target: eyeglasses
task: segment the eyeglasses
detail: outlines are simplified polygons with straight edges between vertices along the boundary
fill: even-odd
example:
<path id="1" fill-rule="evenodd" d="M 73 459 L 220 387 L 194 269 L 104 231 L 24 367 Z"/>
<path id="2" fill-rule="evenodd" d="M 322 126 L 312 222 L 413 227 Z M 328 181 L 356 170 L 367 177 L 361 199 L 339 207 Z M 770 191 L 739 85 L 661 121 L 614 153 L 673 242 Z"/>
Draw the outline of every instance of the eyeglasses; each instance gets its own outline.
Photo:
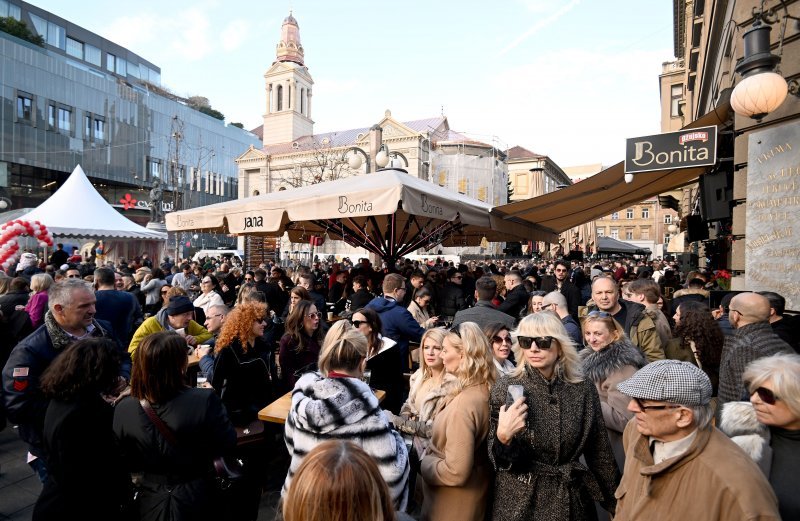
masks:
<path id="1" fill-rule="evenodd" d="M 774 405 L 779 398 L 774 393 L 772 390 L 762 387 L 758 387 L 754 392 L 754 394 L 757 394 L 760 400 L 766 404 L 770 405 Z"/>
<path id="2" fill-rule="evenodd" d="M 638 408 L 645 412 L 648 410 L 661 410 L 679 408 L 683 406 L 675 404 L 671 405 L 644 405 L 639 398 L 633 398 L 632 399 L 636 404 Z"/>
<path id="3" fill-rule="evenodd" d="M 558 272 L 566 272 L 569 270 L 565 269 L 558 269 L 558 268 L 553 271 Z"/>
<path id="4" fill-rule="evenodd" d="M 454 333 L 456 335 L 460 338 L 461 338 L 460 329 L 460 325 L 459 325 L 452 327 L 449 331 L 450 333 Z"/>
<path id="5" fill-rule="evenodd" d="M 544 304 L 541 306 L 541 310 L 545 310 L 550 307 L 555 305 L 552 303 L 548 303 L 550 304 Z"/>
<path id="6" fill-rule="evenodd" d="M 319 312 L 312 312 L 314 313 L 309 313 L 305 316 L 308 318 L 312 319 L 317 318 L 319 318 L 323 315 Z"/>
<path id="7" fill-rule="evenodd" d="M 512 344 L 512 340 L 510 336 L 502 337 L 497 335 L 492 337 L 492 339 L 493 343 L 504 344 L 504 343 L 511 344 Z"/>
<path id="8" fill-rule="evenodd" d="M 517 336 L 517 340 L 520 347 L 525 350 L 530 349 L 533 345 L 535 343 L 537 347 L 542 350 L 549 350 L 551 347 L 554 339 L 552 336 L 536 337 L 521 336 Z"/>
<path id="9" fill-rule="evenodd" d="M 743 313 L 738 310 L 731 308 L 729 310 L 729 314 L 733 312 L 740 313 L 738 314 L 743 315 Z"/>
<path id="10" fill-rule="evenodd" d="M 588 317 L 597 318 L 609 318 L 613 316 L 609 313 L 604 311 L 593 311 L 587 314 Z"/>
<path id="11" fill-rule="evenodd" d="M 220 313 L 221 314 L 207 315 L 206 319 L 214 318 L 221 318 L 225 316 L 225 315 Z"/>
<path id="12" fill-rule="evenodd" d="M 368 324 L 368 322 L 367 321 L 357 320 L 351 320 L 351 325 L 352 323 L 353 327 L 358 328 L 363 324 Z"/>

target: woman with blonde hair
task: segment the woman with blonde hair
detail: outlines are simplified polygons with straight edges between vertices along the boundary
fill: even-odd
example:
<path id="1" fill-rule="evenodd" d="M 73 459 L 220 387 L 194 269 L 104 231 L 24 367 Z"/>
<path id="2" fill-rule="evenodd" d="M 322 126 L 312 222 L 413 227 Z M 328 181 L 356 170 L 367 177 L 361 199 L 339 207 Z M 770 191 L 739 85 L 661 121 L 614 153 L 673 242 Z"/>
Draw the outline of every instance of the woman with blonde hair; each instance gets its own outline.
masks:
<path id="1" fill-rule="evenodd" d="M 430 444 L 421 456 L 420 471 L 424 481 L 424 498 L 421 520 L 483 521 L 489 497 L 489 486 L 491 482 L 491 468 L 487 456 L 486 442 L 489 429 L 489 410 L 488 406 L 489 390 L 495 379 L 495 369 L 487 339 L 477 324 L 466 322 L 450 330 L 443 340 L 441 356 L 445 370 L 458 380 L 448 397 L 450 401 L 435 418 Z"/>
<path id="2" fill-rule="evenodd" d="M 401 408 L 399 415 L 392 418 L 395 427 L 404 433 L 413 436 L 413 441 L 418 455 L 425 449 L 430 442 L 434 419 L 444 408 L 455 393 L 459 384 L 456 376 L 445 371 L 441 356 L 442 346 L 446 331 L 441 328 L 434 328 L 425 332 L 420 341 L 420 367 L 410 378 L 410 390 L 408 398 Z"/>
<path id="3" fill-rule="evenodd" d="M 395 521 L 397 517 L 391 506 L 392 500 L 387 486 L 373 458 L 351 441 L 332 440 L 321 443 L 306 456 L 284 498 L 282 509 L 284 521 Z"/>
<path id="4" fill-rule="evenodd" d="M 24 309 L 29 315 L 34 329 L 38 327 L 43 323 L 45 313 L 48 307 L 48 296 L 47 291 L 53 283 L 53 280 L 48 273 L 39 273 L 33 275 L 31 279 L 31 296 Z"/>
<path id="5" fill-rule="evenodd" d="M 596 385 L 600 401 L 604 421 L 619 469 L 624 469 L 625 451 L 622 442 L 622 434 L 628 422 L 635 414 L 628 409 L 630 398 L 616 389 L 618 383 L 629 378 L 647 363 L 640 350 L 634 346 L 625 334 L 623 327 L 608 313 L 601 311 L 592 311 L 583 320 L 583 331 L 586 348 L 580 352 L 583 374 Z"/>
<path id="6" fill-rule="evenodd" d="M 519 363 L 514 372 L 499 379 L 491 391 L 491 427 L 489 435 L 489 456 L 496 471 L 492 519 L 500 521 L 565 519 L 576 520 L 596 520 L 595 500 L 613 514 L 616 502 L 614 493 L 619 481 L 619 474 L 605 429 L 600 401 L 594 384 L 582 376 L 578 352 L 559 318 L 554 313 L 534 313 L 522 319 L 514 333 Z M 578 461 L 585 456 L 586 465 Z"/>
<path id="7" fill-rule="evenodd" d="M 326 336 L 319 358 L 319 371 L 307 373 L 298 379 L 293 391 L 291 408 L 285 424 L 285 441 L 292 459 L 283 489 L 284 496 L 292 487 L 292 481 L 307 454 L 322 442 L 335 439 L 350 441 L 358 445 L 377 462 L 381 475 L 388 485 L 395 510 L 404 510 L 407 502 L 407 486 L 409 463 L 406 447 L 400 435 L 392 429 L 388 420 L 381 409 L 379 401 L 367 384 L 361 380 L 368 349 L 366 337 L 343 319 L 333 325 Z"/>

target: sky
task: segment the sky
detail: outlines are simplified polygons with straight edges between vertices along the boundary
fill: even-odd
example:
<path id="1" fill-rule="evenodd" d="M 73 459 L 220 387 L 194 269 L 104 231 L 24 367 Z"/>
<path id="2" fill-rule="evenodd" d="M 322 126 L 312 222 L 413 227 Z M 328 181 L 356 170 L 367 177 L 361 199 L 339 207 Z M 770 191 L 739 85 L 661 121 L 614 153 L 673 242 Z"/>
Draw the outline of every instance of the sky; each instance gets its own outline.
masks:
<path id="1" fill-rule="evenodd" d="M 659 76 L 662 62 L 672 61 L 672 0 L 406 0 L 402 2 L 305 0 L 223 0 L 110 2 L 97 0 L 34 0 L 30 2 L 127 48 L 161 68 L 163 85 L 179 95 L 203 95 L 231 122 L 242 122 L 247 130 L 260 126 L 267 102 L 263 75 L 273 62 L 282 22 L 291 10 L 298 22 L 307 66 L 315 82 L 311 107 L 316 133 L 371 126 L 381 120 L 387 108 L 400 122 L 446 115 L 450 128 L 504 149 L 517 145 L 550 157 L 561 167 L 595 163 L 614 164 L 624 159 L 625 138 L 660 133 Z"/>

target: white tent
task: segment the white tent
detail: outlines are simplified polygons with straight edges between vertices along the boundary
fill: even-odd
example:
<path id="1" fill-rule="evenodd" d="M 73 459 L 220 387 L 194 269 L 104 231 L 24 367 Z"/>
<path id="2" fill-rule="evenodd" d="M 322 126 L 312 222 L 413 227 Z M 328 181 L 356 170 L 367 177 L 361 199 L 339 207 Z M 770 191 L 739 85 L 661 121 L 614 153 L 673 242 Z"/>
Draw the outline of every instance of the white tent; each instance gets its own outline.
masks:
<path id="1" fill-rule="evenodd" d="M 45 225 L 53 236 L 103 238 L 121 238 L 155 240 L 166 240 L 167 233 L 153 231 L 141 226 L 126 218 L 117 211 L 100 195 L 87 178 L 79 164 L 64 184 L 41 205 L 19 218 L 28 221 L 38 221 Z"/>

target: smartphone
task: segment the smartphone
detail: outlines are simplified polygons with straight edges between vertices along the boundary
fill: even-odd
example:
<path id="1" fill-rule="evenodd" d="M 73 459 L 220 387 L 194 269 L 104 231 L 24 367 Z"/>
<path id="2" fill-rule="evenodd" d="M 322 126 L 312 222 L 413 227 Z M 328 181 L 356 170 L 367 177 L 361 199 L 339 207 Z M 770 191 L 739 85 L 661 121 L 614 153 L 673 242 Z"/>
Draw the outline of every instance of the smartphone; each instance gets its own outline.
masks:
<path id="1" fill-rule="evenodd" d="M 524 387 L 521 385 L 509 385 L 507 390 L 506 407 L 508 407 L 514 403 L 518 399 L 524 396 Z"/>

